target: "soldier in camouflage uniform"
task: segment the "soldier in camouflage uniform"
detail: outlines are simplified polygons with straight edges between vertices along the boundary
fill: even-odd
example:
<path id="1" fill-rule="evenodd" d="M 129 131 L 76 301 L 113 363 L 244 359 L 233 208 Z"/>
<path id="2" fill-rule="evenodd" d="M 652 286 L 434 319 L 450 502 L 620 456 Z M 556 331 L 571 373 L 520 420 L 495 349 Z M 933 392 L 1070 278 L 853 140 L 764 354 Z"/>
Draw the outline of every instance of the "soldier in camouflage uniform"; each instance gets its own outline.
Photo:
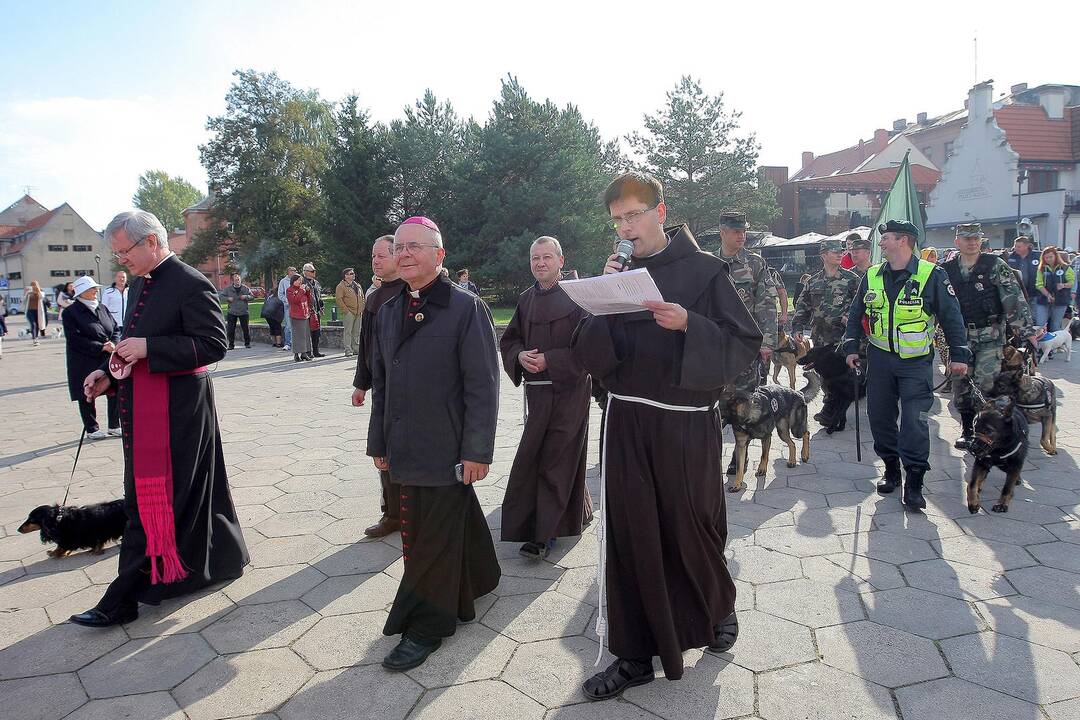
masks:
<path id="1" fill-rule="evenodd" d="M 868 238 L 864 238 L 858 233 L 853 232 L 847 236 L 848 248 L 852 260 L 854 264 L 850 270 L 856 274 L 860 279 L 864 276 L 871 264 L 872 258 L 872 247 Z"/>
<path id="2" fill-rule="evenodd" d="M 959 302 L 967 330 L 968 346 L 973 357 L 967 374 L 987 397 L 1000 370 L 1004 348 L 1009 336 L 1009 326 L 1018 330 L 1022 336 L 1034 342 L 1037 335 L 1021 286 L 1011 268 L 1000 258 L 982 250 L 983 239 L 979 222 L 956 226 L 955 244 L 960 254 L 943 264 Z M 953 401 L 961 417 L 962 435 L 955 443 L 957 449 L 968 449 L 973 437 L 973 423 L 977 409 L 971 384 L 964 378 L 955 378 L 953 382 Z"/>
<path id="3" fill-rule="evenodd" d="M 751 392 L 762 383 L 766 375 L 771 354 L 777 343 L 777 294 L 774 280 L 764 259 L 759 255 L 745 249 L 747 222 L 742 212 L 726 212 L 721 215 L 720 223 L 721 243 L 717 256 L 728 265 L 730 278 L 740 298 L 753 317 L 763 335 L 759 361 L 752 363 L 748 369 L 738 376 L 732 384 L 733 389 Z M 727 474 L 734 474 L 735 459 L 733 455 Z"/>
<path id="4" fill-rule="evenodd" d="M 840 266 L 844 249 L 844 241 L 839 239 L 821 241 L 819 250 L 824 268 L 812 276 L 806 288 L 799 297 L 792 323 L 796 337 L 801 340 L 808 330 L 814 346 L 830 345 L 836 346 L 845 334 L 848 312 L 857 290 L 860 278 L 855 273 Z M 835 411 L 835 403 L 830 393 L 825 393 L 822 411 L 814 416 L 817 421 L 829 424 Z"/>

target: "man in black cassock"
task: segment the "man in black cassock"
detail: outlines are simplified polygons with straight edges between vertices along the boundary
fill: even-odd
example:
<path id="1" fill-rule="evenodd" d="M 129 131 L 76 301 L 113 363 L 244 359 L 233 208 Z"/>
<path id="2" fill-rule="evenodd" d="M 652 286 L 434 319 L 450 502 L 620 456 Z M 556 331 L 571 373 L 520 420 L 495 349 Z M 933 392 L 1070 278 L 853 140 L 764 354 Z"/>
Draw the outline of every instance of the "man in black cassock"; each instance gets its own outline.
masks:
<path id="1" fill-rule="evenodd" d="M 378 311 L 387 301 L 401 293 L 405 282 L 397 276 L 397 265 L 393 250 L 394 235 L 385 235 L 378 238 L 372 245 L 372 271 L 381 284 L 369 294 L 362 313 L 357 364 L 353 382 L 352 406 L 358 407 L 364 404 L 367 391 L 372 387 L 371 366 L 375 323 Z M 385 470 L 379 470 L 382 493 L 381 505 L 382 515 L 378 522 L 364 530 L 365 536 L 378 538 L 400 530 L 400 485 L 391 481 L 390 473 Z"/>
<path id="2" fill-rule="evenodd" d="M 116 216 L 104 232 L 116 258 L 135 279 L 130 288 L 122 336 L 111 362 L 87 376 L 83 386 L 88 400 L 115 388 L 119 399 L 125 466 L 125 508 L 128 520 L 120 547 L 118 574 L 95 607 L 70 618 L 77 624 L 102 627 L 135 620 L 139 601 L 152 604 L 214 583 L 239 577 L 249 558 L 230 494 L 208 367 L 224 357 L 226 345 L 225 323 L 214 287 L 203 275 L 169 251 L 166 232 L 156 217 L 144 211 L 129 211 Z M 109 366 L 124 379 L 117 380 L 109 371 Z M 127 374 L 118 370 L 128 364 Z"/>
<path id="3" fill-rule="evenodd" d="M 588 376 L 570 353 L 570 341 L 575 328 L 586 313 L 565 294 L 558 283 L 565 260 L 558 239 L 542 235 L 530 248 L 530 268 L 537 283 L 521 294 L 514 314 L 499 342 L 504 369 L 516 386 L 524 383 L 527 420 L 511 470 L 502 507 L 501 540 L 524 543 L 519 552 L 528 558 L 543 559 L 554 545 L 557 537 L 580 535 L 584 524 L 591 521 L 592 509 L 585 481 L 590 385 Z"/>
<path id="4" fill-rule="evenodd" d="M 372 350 L 372 407 L 366 453 L 401 486 L 400 503 L 404 572 L 383 632 L 387 635 L 402 635 L 399 644 L 383 659 L 383 667 L 398 673 L 421 665 L 456 629 L 457 621 L 475 619 L 474 599 L 496 588 L 501 573 L 488 525 L 472 484 L 486 477 L 493 458 L 498 409 L 499 371 L 494 328 L 488 308 L 476 295 L 457 286 L 440 272 L 445 254 L 439 229 L 429 218 L 408 218 L 396 231 L 394 245 L 399 274 L 407 286 L 379 309 Z"/>
<path id="5" fill-rule="evenodd" d="M 597 627 L 617 661 L 584 683 L 582 692 L 593 701 L 615 697 L 628 687 L 654 680 L 653 656 L 659 655 L 667 679 L 681 678 L 683 650 L 721 644 L 725 623 L 734 613 L 735 588 L 723 555 L 727 533 L 720 422 L 716 407 L 722 386 L 732 382 L 757 357 L 763 337 L 728 278 L 727 266 L 717 258 L 701 251 L 686 225 L 664 230 L 666 212 L 660 183 L 649 175 L 630 172 L 613 180 L 604 197 L 618 236 L 635 244 L 630 268 L 647 268 L 665 300 L 645 303 L 645 312 L 585 318 L 577 330 L 572 346 L 574 356 L 609 393 L 603 448 L 600 538 L 601 552 L 601 614 Z M 604 273 L 620 272 L 617 256 L 611 255 Z"/>

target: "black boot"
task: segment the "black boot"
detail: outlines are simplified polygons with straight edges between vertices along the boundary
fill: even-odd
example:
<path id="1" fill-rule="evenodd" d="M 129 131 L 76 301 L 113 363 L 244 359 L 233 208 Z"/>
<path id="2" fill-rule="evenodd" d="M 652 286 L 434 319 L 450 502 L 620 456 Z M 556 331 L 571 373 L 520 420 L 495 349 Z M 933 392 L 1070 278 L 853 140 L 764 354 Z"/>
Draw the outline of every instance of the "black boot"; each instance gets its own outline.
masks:
<path id="1" fill-rule="evenodd" d="M 321 332 L 321 330 L 316 330 L 311 332 L 312 346 L 312 355 L 316 358 L 325 356 L 319 351 L 319 347 Z"/>
<path id="2" fill-rule="evenodd" d="M 877 492 L 880 494 L 888 494 L 893 492 L 901 483 L 901 465 L 898 457 L 884 458 L 885 466 L 885 470 L 882 479 L 877 485 Z"/>
<path id="3" fill-rule="evenodd" d="M 969 449 L 973 436 L 974 412 L 961 412 L 961 418 L 962 430 L 961 437 L 955 441 L 954 446 L 957 449 L 965 450 Z"/>
<path id="4" fill-rule="evenodd" d="M 905 468 L 906 472 L 903 489 L 902 498 L 902 503 L 910 509 L 926 509 L 926 503 L 922 493 L 923 477 L 927 468 Z"/>

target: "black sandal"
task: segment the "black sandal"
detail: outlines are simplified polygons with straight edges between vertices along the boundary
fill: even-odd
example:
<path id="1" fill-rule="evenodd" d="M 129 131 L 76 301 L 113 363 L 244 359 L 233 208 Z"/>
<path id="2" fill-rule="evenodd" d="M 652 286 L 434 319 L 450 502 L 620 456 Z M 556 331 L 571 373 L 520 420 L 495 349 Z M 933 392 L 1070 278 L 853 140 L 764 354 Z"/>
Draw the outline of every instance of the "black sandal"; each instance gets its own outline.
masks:
<path id="1" fill-rule="evenodd" d="M 618 658 L 606 670 L 591 677 L 582 686 L 583 693 L 589 700 L 598 701 L 610 699 L 618 696 L 628 688 L 645 684 L 654 680 L 655 676 L 651 658 L 642 660 Z"/>
<path id="2" fill-rule="evenodd" d="M 548 549 L 545 544 L 533 542 L 525 542 L 519 549 L 519 554 L 524 557 L 534 560 L 541 560 L 545 558 L 548 553 Z"/>
<path id="3" fill-rule="evenodd" d="M 714 642 L 709 645 L 708 649 L 713 652 L 725 652 L 731 649 L 736 642 L 739 631 L 739 626 L 737 617 L 735 612 L 732 612 L 721 624 L 714 627 L 715 637 Z"/>

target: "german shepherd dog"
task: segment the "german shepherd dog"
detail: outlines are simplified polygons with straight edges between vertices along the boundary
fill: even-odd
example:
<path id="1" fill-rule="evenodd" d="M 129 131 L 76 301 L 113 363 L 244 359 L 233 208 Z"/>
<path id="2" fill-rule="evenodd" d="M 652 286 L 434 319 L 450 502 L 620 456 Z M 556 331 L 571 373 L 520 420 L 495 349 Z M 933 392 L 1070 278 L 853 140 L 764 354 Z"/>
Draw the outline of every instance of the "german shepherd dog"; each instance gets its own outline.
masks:
<path id="1" fill-rule="evenodd" d="M 18 531 L 23 534 L 39 531 L 42 543 L 54 542 L 57 547 L 47 552 L 50 557 L 61 558 L 79 549 L 89 549 L 92 554 L 102 554 L 105 543 L 122 538 L 127 522 L 123 499 L 79 507 L 52 505 L 43 505 L 32 510 Z"/>
<path id="2" fill-rule="evenodd" d="M 1056 412 L 1057 406 L 1056 389 L 1052 381 L 1044 377 L 1025 373 L 1026 355 L 1009 344 L 1003 348 L 1003 357 L 1001 371 L 995 380 L 991 395 L 996 396 L 1007 396 L 1011 398 L 1018 409 L 1022 410 L 1029 422 L 1039 422 L 1041 426 L 1040 445 L 1048 455 L 1056 455 Z"/>
<path id="3" fill-rule="evenodd" d="M 781 327 L 778 331 L 778 343 L 771 356 L 771 360 L 773 368 L 772 379 L 774 384 L 778 382 L 778 377 L 782 369 L 786 369 L 789 377 L 789 385 L 791 389 L 796 389 L 796 377 L 795 368 L 798 360 L 807 354 L 810 348 L 809 342 L 805 340 L 800 341 L 793 336 L 788 336 Z"/>
<path id="4" fill-rule="evenodd" d="M 822 424 L 828 434 L 846 429 L 846 412 L 856 398 L 855 374 L 847 365 L 846 360 L 834 346 L 824 345 L 811 348 L 797 363 L 807 371 L 814 370 L 820 378 L 827 400 L 832 399 L 834 412 L 822 419 Z M 858 397 L 865 397 L 865 383 L 859 383 Z"/>
<path id="5" fill-rule="evenodd" d="M 1006 478 L 999 501 L 991 508 L 993 512 L 1002 513 L 1007 512 L 1015 487 L 1022 482 L 1021 473 L 1028 451 L 1028 423 L 1024 414 L 1008 396 L 1001 396 L 985 403 L 976 415 L 974 423 L 974 438 L 970 447 L 975 460 L 967 490 L 967 508 L 971 514 L 978 513 L 982 487 L 991 468 L 996 467 L 1005 472 Z"/>
<path id="6" fill-rule="evenodd" d="M 723 416 L 731 423 L 735 438 L 736 473 L 729 492 L 737 492 L 743 489 L 748 453 L 748 445 L 751 439 L 761 440 L 762 449 L 761 456 L 755 475 L 759 477 L 766 476 L 771 446 L 771 438 L 774 431 L 788 446 L 788 467 L 796 467 L 796 447 L 793 437 L 802 438 L 801 458 L 804 463 L 810 460 L 809 435 L 807 424 L 807 404 L 818 393 L 818 383 L 810 378 L 801 392 L 778 385 L 762 385 L 749 394 L 739 390 L 731 390 L 721 397 Z"/>

